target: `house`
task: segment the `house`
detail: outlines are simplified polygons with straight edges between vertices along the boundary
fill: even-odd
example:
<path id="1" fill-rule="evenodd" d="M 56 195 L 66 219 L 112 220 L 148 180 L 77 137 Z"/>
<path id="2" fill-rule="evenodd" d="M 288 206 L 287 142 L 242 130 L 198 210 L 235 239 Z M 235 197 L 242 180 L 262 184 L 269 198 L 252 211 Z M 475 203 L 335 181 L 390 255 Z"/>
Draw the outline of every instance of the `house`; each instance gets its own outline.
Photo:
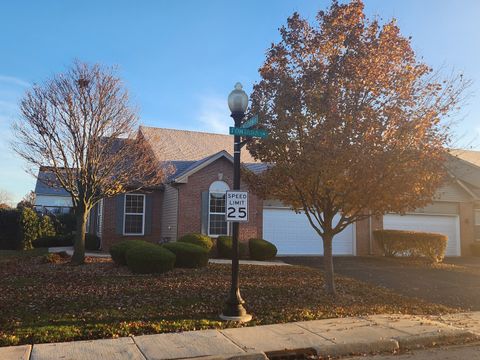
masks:
<path id="1" fill-rule="evenodd" d="M 232 188 L 233 162 L 232 152 L 233 138 L 227 135 L 140 126 L 139 132 L 148 142 L 157 161 L 166 161 L 175 167 L 175 171 L 159 188 L 124 194 L 103 200 L 91 211 L 88 230 L 101 236 L 103 250 L 107 250 L 111 244 L 126 239 L 142 239 L 153 242 L 173 241 L 186 233 L 199 232 L 215 237 L 230 234 L 230 226 L 225 220 L 225 191 Z M 447 256 L 470 255 L 470 244 L 480 239 L 480 152 L 454 150 L 448 164 L 453 181 L 439 190 L 432 204 L 405 215 L 387 214 L 381 217 L 363 220 L 349 226 L 333 239 L 333 252 L 337 255 L 360 255 L 377 254 L 379 250 L 373 238 L 372 231 L 376 229 L 399 229 L 445 233 L 448 237 Z M 254 237 L 261 237 L 276 244 L 279 255 L 319 255 L 323 252 L 321 240 L 309 224 L 305 214 L 297 213 L 275 199 L 261 199 L 250 192 L 249 205 L 249 223 L 240 223 L 240 234 L 242 242 Z M 252 171 L 259 172 L 265 169 L 266 165 L 255 161 L 245 149 L 242 156 L 243 165 Z M 248 190 L 243 183 L 242 188 Z"/>
<path id="2" fill-rule="evenodd" d="M 62 214 L 69 213 L 72 208 L 72 201 L 70 195 L 58 183 L 56 177 L 49 167 L 42 166 L 39 171 L 35 188 L 35 197 L 34 208 L 38 211 L 44 213 Z"/>

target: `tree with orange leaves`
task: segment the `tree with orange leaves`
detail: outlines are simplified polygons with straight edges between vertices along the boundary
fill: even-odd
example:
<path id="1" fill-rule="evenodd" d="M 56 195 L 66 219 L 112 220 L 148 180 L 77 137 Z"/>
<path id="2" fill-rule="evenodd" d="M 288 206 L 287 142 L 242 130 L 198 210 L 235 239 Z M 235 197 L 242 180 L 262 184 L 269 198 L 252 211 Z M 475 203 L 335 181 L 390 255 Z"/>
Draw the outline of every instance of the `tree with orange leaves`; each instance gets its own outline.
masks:
<path id="1" fill-rule="evenodd" d="M 444 165 L 446 146 L 452 138 L 448 119 L 463 96 L 469 82 L 456 75 L 444 80 L 428 66 L 418 60 L 411 46 L 410 39 L 402 36 L 395 20 L 383 24 L 366 18 L 362 1 L 357 0 L 341 5 L 335 0 L 327 11 L 317 13 L 317 25 L 312 25 L 295 13 L 288 19 L 287 26 L 280 29 L 281 41 L 272 45 L 260 70 L 261 80 L 254 88 L 250 113 L 259 115 L 261 127 L 269 131 L 269 137 L 264 140 L 253 140 L 249 145 L 249 150 L 256 159 L 273 165 L 261 175 L 247 174 L 247 181 L 254 190 L 266 197 L 275 198 L 306 214 L 311 225 L 323 241 L 327 293 L 335 295 L 332 249 L 333 238 L 349 225 L 367 217 L 392 212 L 402 213 L 429 204 L 438 188 L 447 179 Z"/>

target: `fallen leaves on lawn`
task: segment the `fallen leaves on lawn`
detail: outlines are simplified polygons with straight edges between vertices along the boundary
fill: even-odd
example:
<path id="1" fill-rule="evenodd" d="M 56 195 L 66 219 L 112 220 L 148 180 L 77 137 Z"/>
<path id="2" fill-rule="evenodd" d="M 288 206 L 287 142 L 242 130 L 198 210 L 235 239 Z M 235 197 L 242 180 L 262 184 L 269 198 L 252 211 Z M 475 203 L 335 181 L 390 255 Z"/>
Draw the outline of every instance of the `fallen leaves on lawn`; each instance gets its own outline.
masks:
<path id="1" fill-rule="evenodd" d="M 125 267 L 116 267 L 109 259 L 89 258 L 84 266 L 71 266 L 66 258 L 55 258 L 55 263 L 45 263 L 41 257 L 0 262 L 0 345 L 12 345 L 28 343 L 66 341 L 84 339 L 108 338 L 131 335 L 238 326 L 233 323 L 220 322 L 218 318 L 226 298 L 230 282 L 230 265 L 211 264 L 203 269 L 176 269 L 169 273 L 158 275 L 134 275 Z M 401 313 L 437 315 L 457 311 L 445 306 L 428 303 L 418 299 L 400 296 L 390 291 L 348 278 L 337 277 L 338 299 L 333 299 L 325 295 L 322 272 L 310 268 L 291 266 L 280 267 L 241 265 L 241 291 L 248 311 L 255 319 L 247 325 L 253 325 L 381 313 Z"/>

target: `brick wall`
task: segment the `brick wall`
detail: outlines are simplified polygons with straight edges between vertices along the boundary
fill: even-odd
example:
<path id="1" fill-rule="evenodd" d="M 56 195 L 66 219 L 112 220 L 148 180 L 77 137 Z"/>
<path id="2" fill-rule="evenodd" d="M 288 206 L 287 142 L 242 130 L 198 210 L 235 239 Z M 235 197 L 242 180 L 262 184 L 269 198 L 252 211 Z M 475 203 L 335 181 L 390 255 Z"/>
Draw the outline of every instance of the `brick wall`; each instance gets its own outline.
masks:
<path id="1" fill-rule="evenodd" d="M 373 236 L 373 231 L 379 229 L 383 229 L 383 217 L 372 217 L 369 219 L 364 219 L 355 223 L 356 229 L 356 256 L 377 255 L 381 255 L 382 252 L 375 240 Z"/>
<path id="2" fill-rule="evenodd" d="M 104 200 L 103 228 L 102 237 L 102 250 L 107 251 L 112 244 L 126 239 L 139 239 L 151 242 L 159 242 L 161 239 L 161 228 L 162 201 L 163 193 L 159 190 L 155 190 L 147 192 L 152 198 L 152 215 L 151 230 L 150 234 L 141 236 L 142 235 L 126 236 L 117 233 L 116 214 L 116 197 L 110 198 Z M 140 193 L 147 193 L 145 192 L 137 192 Z M 124 196 L 123 194 L 118 196 Z"/>
<path id="3" fill-rule="evenodd" d="M 460 203 L 459 206 L 460 229 L 461 249 L 461 256 L 467 256 L 471 255 L 471 251 L 470 246 L 475 240 L 475 230 L 474 207 L 474 203 Z"/>
<path id="4" fill-rule="evenodd" d="M 188 179 L 188 183 L 178 185 L 179 195 L 178 236 L 180 237 L 187 233 L 201 231 L 201 193 L 209 190 L 211 183 L 220 179 L 218 174 L 221 174 L 221 180 L 225 181 L 233 189 L 233 164 L 225 158 L 221 158 L 192 175 Z M 240 223 L 240 240 L 244 241 L 250 238 L 262 236 L 262 210 L 263 202 L 250 192 L 249 197 L 249 223 Z M 246 184 L 242 184 L 241 188 L 247 190 Z"/>

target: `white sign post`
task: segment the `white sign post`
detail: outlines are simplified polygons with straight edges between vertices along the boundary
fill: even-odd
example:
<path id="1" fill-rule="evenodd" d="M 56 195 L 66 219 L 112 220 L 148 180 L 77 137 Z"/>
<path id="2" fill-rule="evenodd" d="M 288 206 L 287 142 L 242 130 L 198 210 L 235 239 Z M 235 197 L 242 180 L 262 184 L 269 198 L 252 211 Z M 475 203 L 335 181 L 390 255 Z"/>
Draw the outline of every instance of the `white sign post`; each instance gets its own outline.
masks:
<path id="1" fill-rule="evenodd" d="M 248 191 L 226 191 L 226 221 L 237 222 L 248 222 Z"/>

